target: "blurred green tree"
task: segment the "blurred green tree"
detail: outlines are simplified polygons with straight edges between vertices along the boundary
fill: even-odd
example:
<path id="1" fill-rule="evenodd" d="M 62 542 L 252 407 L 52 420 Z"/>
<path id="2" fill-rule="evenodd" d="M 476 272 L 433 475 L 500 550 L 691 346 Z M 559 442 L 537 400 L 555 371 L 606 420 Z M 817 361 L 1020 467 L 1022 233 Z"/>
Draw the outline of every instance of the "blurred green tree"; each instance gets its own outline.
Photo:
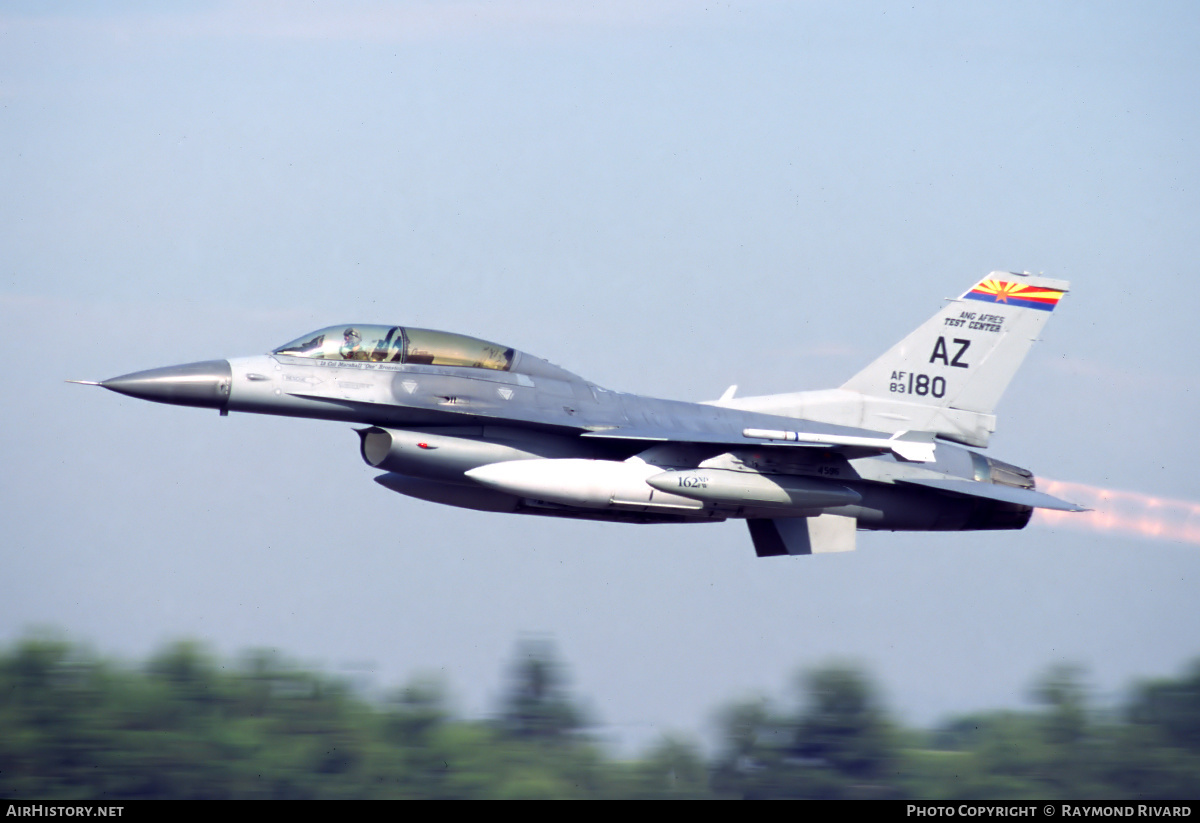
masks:
<path id="1" fill-rule="evenodd" d="M 524 638 L 518 645 L 510 671 L 509 683 L 500 716 L 500 726 L 507 735 L 520 739 L 537 740 L 552 743 L 563 743 L 576 738 L 587 725 L 585 712 L 573 699 L 568 689 L 565 668 L 558 658 L 552 643 L 544 638 Z"/>
<path id="2" fill-rule="evenodd" d="M 1152 728 L 1172 745 L 1200 754 L 1200 659 L 1191 664 L 1182 677 L 1178 679 L 1165 678 L 1140 684 L 1136 688 L 1126 716 L 1132 723 Z"/>

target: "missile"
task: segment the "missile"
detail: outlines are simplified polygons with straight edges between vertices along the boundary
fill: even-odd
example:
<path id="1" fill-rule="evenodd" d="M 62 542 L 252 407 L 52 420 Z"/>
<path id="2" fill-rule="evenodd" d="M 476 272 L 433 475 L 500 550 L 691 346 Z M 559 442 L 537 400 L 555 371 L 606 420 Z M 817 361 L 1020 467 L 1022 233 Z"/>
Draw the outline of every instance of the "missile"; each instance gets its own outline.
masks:
<path id="1" fill-rule="evenodd" d="M 661 468 L 635 459 L 627 462 L 574 458 L 559 459 L 514 460 L 483 465 L 465 472 L 466 476 L 487 487 L 510 494 L 566 505 L 601 509 L 636 507 L 643 510 L 701 511 L 703 502 L 675 493 L 674 489 L 663 491 L 647 485 L 647 477 L 661 473 Z"/>
<path id="2" fill-rule="evenodd" d="M 932 462 L 936 460 L 936 447 L 931 435 L 921 432 L 899 432 L 888 438 L 880 438 L 824 434 L 804 432 L 754 429 L 748 428 L 743 430 L 743 437 L 766 440 L 778 440 L 828 446 L 857 446 L 891 453 L 904 462 Z"/>
<path id="3" fill-rule="evenodd" d="M 846 487 L 827 480 L 791 475 L 765 475 L 757 473 L 725 470 L 690 469 L 665 471 L 648 477 L 645 482 L 658 490 L 712 504 L 739 505 L 795 509 L 815 509 L 858 504 L 862 496 Z"/>

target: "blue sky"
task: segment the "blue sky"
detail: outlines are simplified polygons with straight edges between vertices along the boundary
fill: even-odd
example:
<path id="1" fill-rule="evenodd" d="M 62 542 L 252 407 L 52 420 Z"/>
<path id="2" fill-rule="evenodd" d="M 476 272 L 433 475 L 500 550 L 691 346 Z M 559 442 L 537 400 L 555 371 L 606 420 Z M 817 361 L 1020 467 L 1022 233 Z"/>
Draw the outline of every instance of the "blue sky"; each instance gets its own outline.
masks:
<path id="1" fill-rule="evenodd" d="M 532 351 L 610 388 L 683 399 L 711 399 L 736 382 L 744 394 L 836 386 L 991 269 L 1032 270 L 1073 284 L 1003 403 L 991 454 L 1059 480 L 1196 502 L 1196 422 L 1200 127 L 1200 12 L 1194 4 L 939 4 L 463 2 L 252 3 L 6 5 L 0 8 L 0 316 L 14 349 L 1 408 L 0 641 L 51 623 L 111 654 L 138 655 L 176 636 L 208 638 L 221 652 L 268 645 L 330 669 L 367 666 L 380 685 L 423 671 L 444 672 L 468 712 L 488 711 L 520 634 L 551 634 L 611 737 L 641 742 L 672 728 L 702 733 L 717 704 L 761 689 L 783 693 L 797 670 L 836 656 L 864 661 L 887 686 L 893 707 L 913 720 L 1023 700 L 1032 676 L 1055 661 L 1084 663 L 1100 697 L 1139 677 L 1171 672 L 1200 652 L 1200 545 L 1044 525 L 997 535 L 862 535 L 855 555 L 790 561 L 754 559 L 743 525 L 644 528 L 486 515 L 401 498 L 371 483 L 348 426 L 155 406 L 62 382 L 198 360 L 263 352 L 310 329 L 345 321 L 399 323 L 464 332 Z"/>

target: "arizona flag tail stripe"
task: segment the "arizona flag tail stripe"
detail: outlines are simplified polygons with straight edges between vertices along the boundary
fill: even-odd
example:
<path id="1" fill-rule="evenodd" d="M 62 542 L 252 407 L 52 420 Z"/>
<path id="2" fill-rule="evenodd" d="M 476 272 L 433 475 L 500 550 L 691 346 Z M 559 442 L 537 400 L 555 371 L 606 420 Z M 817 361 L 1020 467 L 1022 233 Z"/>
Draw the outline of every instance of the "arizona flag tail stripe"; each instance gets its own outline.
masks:
<path id="1" fill-rule="evenodd" d="M 1061 290 L 1024 285 L 1001 280 L 993 280 L 989 279 L 981 282 L 963 296 L 962 298 L 1017 306 L 1047 311 L 1052 311 L 1064 294 Z"/>

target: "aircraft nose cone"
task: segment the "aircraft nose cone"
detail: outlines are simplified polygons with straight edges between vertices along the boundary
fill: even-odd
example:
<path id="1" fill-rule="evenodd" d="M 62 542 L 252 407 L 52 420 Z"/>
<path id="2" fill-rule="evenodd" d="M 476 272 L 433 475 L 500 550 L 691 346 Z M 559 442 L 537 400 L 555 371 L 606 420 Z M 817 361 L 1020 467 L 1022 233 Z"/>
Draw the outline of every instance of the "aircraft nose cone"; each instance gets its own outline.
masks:
<path id="1" fill-rule="evenodd" d="M 101 387 L 129 396 L 161 403 L 209 408 L 223 408 L 228 402 L 232 377 L 231 365 L 227 360 L 214 360 L 140 371 L 120 376 L 100 382 Z"/>

